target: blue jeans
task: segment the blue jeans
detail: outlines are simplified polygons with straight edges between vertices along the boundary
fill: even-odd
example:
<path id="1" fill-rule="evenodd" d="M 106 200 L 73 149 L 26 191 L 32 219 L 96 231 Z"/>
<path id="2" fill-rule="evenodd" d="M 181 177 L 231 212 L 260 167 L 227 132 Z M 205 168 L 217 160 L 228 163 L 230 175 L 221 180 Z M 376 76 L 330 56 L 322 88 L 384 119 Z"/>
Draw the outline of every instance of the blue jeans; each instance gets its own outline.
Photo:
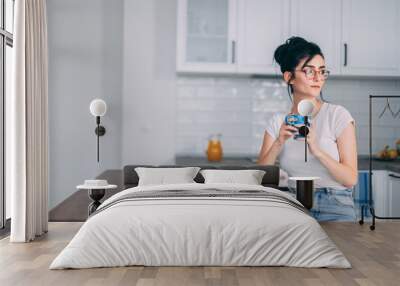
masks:
<path id="1" fill-rule="evenodd" d="M 309 211 L 313 217 L 319 221 L 356 221 L 356 213 L 354 204 L 353 193 L 353 189 L 337 190 L 330 188 L 317 188 L 314 193 L 314 197 L 313 208 Z"/>

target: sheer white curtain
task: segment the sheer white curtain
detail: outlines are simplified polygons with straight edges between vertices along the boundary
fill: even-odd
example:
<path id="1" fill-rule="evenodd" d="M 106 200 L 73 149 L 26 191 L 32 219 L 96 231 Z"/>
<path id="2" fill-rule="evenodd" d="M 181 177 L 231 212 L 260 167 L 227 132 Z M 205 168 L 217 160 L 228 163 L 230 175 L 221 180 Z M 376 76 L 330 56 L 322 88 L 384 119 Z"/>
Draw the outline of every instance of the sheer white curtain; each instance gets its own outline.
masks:
<path id="1" fill-rule="evenodd" d="M 12 208 L 11 213 L 11 231 L 10 242 L 26 242 L 31 240 L 47 231 L 48 227 L 48 88 L 47 37 L 46 0 L 15 0 L 14 41 L 14 51 L 13 94 L 10 102 L 12 107 L 9 114 L 10 126 L 10 132 L 6 135 L 11 136 L 10 153 L 10 178 Z"/>

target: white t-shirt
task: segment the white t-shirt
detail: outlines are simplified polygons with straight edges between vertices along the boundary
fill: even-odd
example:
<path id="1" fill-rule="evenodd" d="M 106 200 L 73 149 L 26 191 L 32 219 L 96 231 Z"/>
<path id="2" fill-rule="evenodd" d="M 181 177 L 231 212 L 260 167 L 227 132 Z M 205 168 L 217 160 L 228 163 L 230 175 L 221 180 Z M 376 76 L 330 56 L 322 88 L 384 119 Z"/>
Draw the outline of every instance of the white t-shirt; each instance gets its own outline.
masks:
<path id="1" fill-rule="evenodd" d="M 287 172 L 291 176 L 316 176 L 321 178 L 314 181 L 314 187 L 328 187 L 336 189 L 346 189 L 346 187 L 336 181 L 329 173 L 325 166 L 307 150 L 307 162 L 305 162 L 305 144 L 304 139 L 295 140 L 291 136 L 285 143 L 278 157 L 280 164 L 280 168 Z M 324 102 L 315 117 L 310 119 L 311 125 L 315 129 L 317 142 L 320 148 L 334 159 L 339 162 L 339 154 L 336 140 L 347 126 L 351 122 L 355 122 L 349 111 L 342 106 Z M 279 131 L 286 115 L 283 113 L 277 113 L 269 119 L 266 127 L 266 131 L 272 138 L 276 139 L 279 135 Z M 289 180 L 288 187 L 295 187 L 295 181 Z"/>

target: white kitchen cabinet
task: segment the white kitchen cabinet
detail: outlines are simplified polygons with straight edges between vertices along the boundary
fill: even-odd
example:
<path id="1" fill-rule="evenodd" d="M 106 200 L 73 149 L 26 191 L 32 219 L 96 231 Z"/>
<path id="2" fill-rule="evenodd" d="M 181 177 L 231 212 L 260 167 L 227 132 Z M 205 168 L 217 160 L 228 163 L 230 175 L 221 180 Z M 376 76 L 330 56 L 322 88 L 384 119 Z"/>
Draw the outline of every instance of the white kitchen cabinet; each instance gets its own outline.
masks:
<path id="1" fill-rule="evenodd" d="M 236 0 L 178 0 L 177 42 L 177 72 L 193 72 L 236 73 Z"/>
<path id="2" fill-rule="evenodd" d="M 373 196 L 375 211 L 375 215 L 382 217 L 400 217 L 400 174 L 394 172 L 383 170 L 374 170 L 372 178 L 373 188 Z"/>
<path id="3" fill-rule="evenodd" d="M 274 50 L 289 37 L 289 0 L 278 1 L 270 0 L 178 0 L 177 54 L 177 72 L 237 73 L 242 74 L 280 74 L 279 68 L 274 64 L 273 57 Z"/>
<path id="4" fill-rule="evenodd" d="M 336 75 L 340 74 L 341 62 L 340 54 L 341 38 L 341 33 L 340 29 L 341 25 L 341 1 L 339 0 L 328 1 L 312 0 L 291 0 L 290 4 L 291 8 L 290 25 L 290 34 L 293 35 L 302 37 L 319 45 L 324 55 L 327 67 L 331 72 L 332 75 Z"/>
<path id="5" fill-rule="evenodd" d="M 341 48 L 342 54 L 342 74 L 347 75 L 393 76 L 400 76 L 400 54 L 399 50 L 400 38 L 400 1 L 396 0 L 342 0 L 342 14 L 343 18 L 342 31 L 342 44 Z"/>
<path id="6" fill-rule="evenodd" d="M 400 173 L 388 172 L 388 212 L 390 217 L 400 217 Z"/>
<path id="7" fill-rule="evenodd" d="M 280 75 L 279 67 L 273 63 L 273 54 L 276 48 L 291 36 L 301 36 L 318 44 L 324 53 L 327 65 L 333 75 L 348 76 L 400 76 L 400 0 L 333 0 L 329 1 L 303 0 L 178 0 L 177 43 L 177 72 Z"/>
<path id="8" fill-rule="evenodd" d="M 278 66 L 274 64 L 273 57 L 275 49 L 289 37 L 289 13 L 290 9 L 288 0 L 279 1 L 271 0 L 238 0 L 238 8 L 237 27 L 238 31 L 237 44 L 238 53 L 237 64 L 238 65 L 237 72 L 247 74 L 280 74 L 280 70 Z"/>
<path id="9" fill-rule="evenodd" d="M 373 191 L 372 198 L 374 202 L 375 214 L 378 216 L 385 217 L 389 216 L 388 201 L 389 203 L 388 192 L 388 172 L 385 170 L 373 170 L 372 181 L 372 189 Z"/>

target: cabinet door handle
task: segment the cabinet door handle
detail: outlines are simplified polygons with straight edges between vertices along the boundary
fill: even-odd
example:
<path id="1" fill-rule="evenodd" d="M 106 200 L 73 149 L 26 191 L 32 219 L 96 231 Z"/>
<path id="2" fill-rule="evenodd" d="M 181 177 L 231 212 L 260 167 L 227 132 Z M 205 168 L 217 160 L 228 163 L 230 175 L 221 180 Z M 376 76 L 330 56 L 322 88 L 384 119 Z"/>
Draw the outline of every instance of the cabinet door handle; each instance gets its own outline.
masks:
<path id="1" fill-rule="evenodd" d="M 344 66 L 347 66 L 347 43 L 344 43 Z"/>
<path id="2" fill-rule="evenodd" d="M 232 41 L 232 57 L 231 62 L 234 63 L 235 63 L 236 59 L 236 41 Z"/>
<path id="3" fill-rule="evenodd" d="M 390 177 L 400 179 L 400 176 L 395 175 L 393 174 L 389 174 Z"/>

